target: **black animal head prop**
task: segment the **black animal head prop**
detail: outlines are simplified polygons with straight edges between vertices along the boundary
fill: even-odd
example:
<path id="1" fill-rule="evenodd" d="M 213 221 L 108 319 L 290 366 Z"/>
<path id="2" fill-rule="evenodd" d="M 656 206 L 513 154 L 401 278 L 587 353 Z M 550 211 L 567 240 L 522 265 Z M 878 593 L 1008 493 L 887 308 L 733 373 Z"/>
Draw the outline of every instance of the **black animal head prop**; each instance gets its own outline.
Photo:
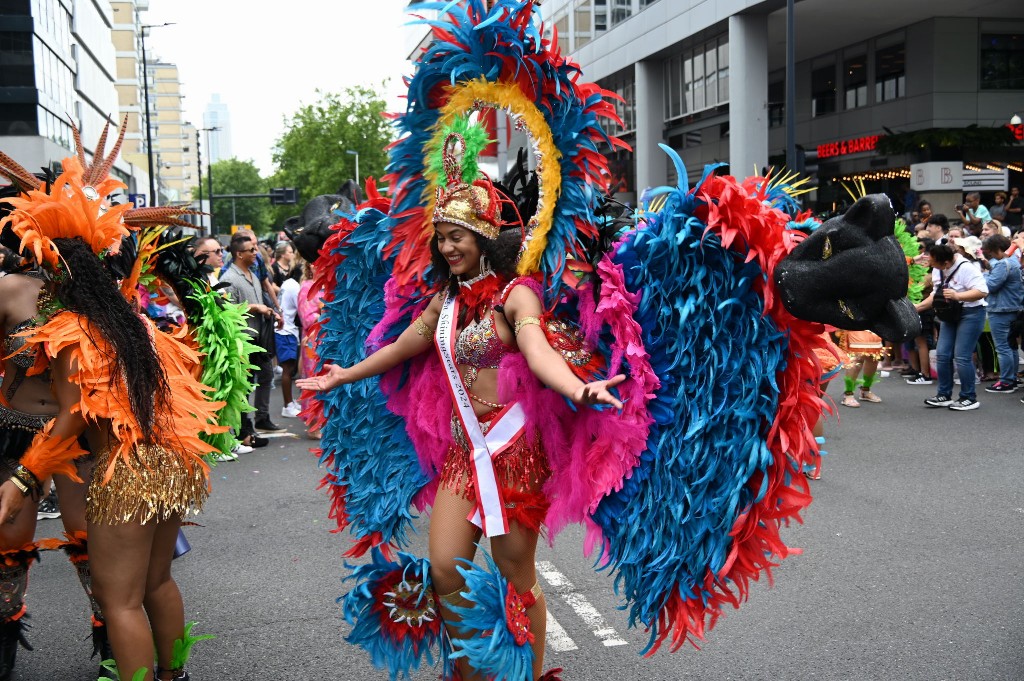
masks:
<path id="1" fill-rule="evenodd" d="M 870 330 L 887 340 L 897 342 L 911 339 L 920 333 L 920 319 L 907 295 L 909 277 L 905 256 L 894 234 L 894 211 L 888 198 L 882 193 L 861 198 L 843 215 L 828 220 L 795 248 L 775 269 L 774 279 L 786 309 L 797 318 L 828 324 L 845 330 Z"/>
<path id="2" fill-rule="evenodd" d="M 303 209 L 302 215 L 287 219 L 283 229 L 292 241 L 296 250 L 305 261 L 312 263 L 318 258 L 320 249 L 330 235 L 332 226 L 340 219 L 335 210 L 351 211 L 356 203 L 348 194 L 319 195 L 310 200 Z"/>

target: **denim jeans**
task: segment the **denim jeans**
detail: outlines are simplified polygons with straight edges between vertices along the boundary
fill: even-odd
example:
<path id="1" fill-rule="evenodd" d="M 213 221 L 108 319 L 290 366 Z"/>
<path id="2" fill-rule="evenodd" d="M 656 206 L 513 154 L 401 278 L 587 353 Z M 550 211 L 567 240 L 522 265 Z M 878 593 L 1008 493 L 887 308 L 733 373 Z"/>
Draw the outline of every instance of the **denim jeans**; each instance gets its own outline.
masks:
<path id="1" fill-rule="evenodd" d="M 1000 375 L 1000 381 L 1014 383 L 1016 379 L 1018 362 L 1016 351 L 1011 347 L 1010 340 L 1011 326 L 1018 316 L 1018 312 L 989 312 L 988 316 L 990 328 L 997 356 Z"/>
<path id="2" fill-rule="evenodd" d="M 983 330 L 986 317 L 984 306 L 963 307 L 961 318 L 958 322 L 940 322 L 940 330 L 936 353 L 937 372 L 939 381 L 937 394 L 943 396 L 952 396 L 953 388 L 953 367 L 955 362 L 957 373 L 961 382 L 960 398 L 976 399 L 976 378 L 972 355 Z"/>

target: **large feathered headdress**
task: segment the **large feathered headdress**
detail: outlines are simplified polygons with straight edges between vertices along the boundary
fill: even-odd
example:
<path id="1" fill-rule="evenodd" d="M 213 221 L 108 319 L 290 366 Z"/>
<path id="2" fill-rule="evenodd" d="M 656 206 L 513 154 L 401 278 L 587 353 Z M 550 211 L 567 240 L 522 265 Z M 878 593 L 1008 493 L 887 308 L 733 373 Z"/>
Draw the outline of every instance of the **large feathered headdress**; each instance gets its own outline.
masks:
<path id="1" fill-rule="evenodd" d="M 182 215 L 196 212 L 189 209 L 173 206 L 135 209 L 132 204 L 112 205 L 108 197 L 126 185 L 109 174 L 121 146 L 126 129 L 125 120 L 109 155 L 105 155 L 109 126 L 105 126 L 97 145 L 93 161 L 88 163 L 78 130 L 72 124 L 77 154 L 62 161 L 62 173 L 51 181 L 45 182 L 26 170 L 7 155 L 0 153 L 0 173 L 22 190 L 22 196 L 4 199 L 12 211 L 0 221 L 0 229 L 10 229 L 19 241 L 21 251 L 33 257 L 37 263 L 53 270 L 60 268 L 60 256 L 53 240 L 80 238 L 97 254 L 118 252 L 123 238 L 140 227 L 154 225 L 192 225 L 180 219 Z"/>
<path id="2" fill-rule="evenodd" d="M 617 120 L 610 93 L 593 84 L 579 82 L 579 67 L 559 53 L 557 42 L 545 38 L 532 2 L 515 0 L 467 0 L 463 2 L 423 2 L 410 6 L 411 11 L 438 12 L 438 19 L 421 21 L 432 28 L 431 43 L 416 63 L 416 72 L 409 80 L 407 112 L 395 118 L 400 138 L 391 148 L 386 180 L 392 189 L 391 238 L 386 255 L 395 257 L 392 273 L 398 285 L 423 289 L 430 260 L 429 243 L 438 196 L 436 190 L 446 179 L 430 166 L 430 156 L 445 145 L 446 133 L 458 119 L 493 111 L 510 117 L 513 128 L 527 135 L 537 180 L 536 212 L 525 216 L 524 239 L 517 270 L 522 274 L 541 273 L 554 293 L 569 260 L 586 259 L 585 240 L 597 237 L 594 215 L 608 182 L 607 160 L 600 150 L 601 145 L 626 146 L 601 128 L 601 118 Z"/>

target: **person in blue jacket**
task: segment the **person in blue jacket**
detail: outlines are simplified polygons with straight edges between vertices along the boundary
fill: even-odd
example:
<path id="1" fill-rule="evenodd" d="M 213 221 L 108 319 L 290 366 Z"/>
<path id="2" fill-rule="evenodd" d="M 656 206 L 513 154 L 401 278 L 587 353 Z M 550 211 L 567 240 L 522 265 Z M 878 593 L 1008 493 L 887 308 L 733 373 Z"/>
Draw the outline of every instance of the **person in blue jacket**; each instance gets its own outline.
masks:
<path id="1" fill-rule="evenodd" d="M 990 328 L 998 358 L 999 378 L 994 384 L 986 388 L 987 393 L 1013 393 L 1018 387 L 1017 373 L 1018 361 L 1016 348 L 1011 345 L 1012 326 L 1024 308 L 1024 285 L 1021 280 L 1021 266 L 1016 258 L 1006 256 L 1011 241 L 999 233 L 986 238 L 982 246 L 982 254 L 988 260 L 989 268 L 984 276 L 989 289 L 987 311 Z"/>

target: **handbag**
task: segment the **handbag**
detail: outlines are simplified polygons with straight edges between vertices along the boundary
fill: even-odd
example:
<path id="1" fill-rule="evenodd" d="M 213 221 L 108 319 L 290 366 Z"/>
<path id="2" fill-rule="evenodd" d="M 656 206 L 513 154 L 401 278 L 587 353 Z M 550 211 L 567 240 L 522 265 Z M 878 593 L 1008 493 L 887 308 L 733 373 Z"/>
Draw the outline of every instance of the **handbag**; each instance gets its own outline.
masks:
<path id="1" fill-rule="evenodd" d="M 961 317 L 964 304 L 960 301 L 949 300 L 944 297 L 943 292 L 945 290 L 947 278 L 943 275 L 940 275 L 940 285 L 936 292 L 932 302 L 932 306 L 936 316 L 940 321 L 950 323 L 955 323 L 959 321 Z M 950 279 L 963 263 L 962 261 L 950 274 Z"/>

